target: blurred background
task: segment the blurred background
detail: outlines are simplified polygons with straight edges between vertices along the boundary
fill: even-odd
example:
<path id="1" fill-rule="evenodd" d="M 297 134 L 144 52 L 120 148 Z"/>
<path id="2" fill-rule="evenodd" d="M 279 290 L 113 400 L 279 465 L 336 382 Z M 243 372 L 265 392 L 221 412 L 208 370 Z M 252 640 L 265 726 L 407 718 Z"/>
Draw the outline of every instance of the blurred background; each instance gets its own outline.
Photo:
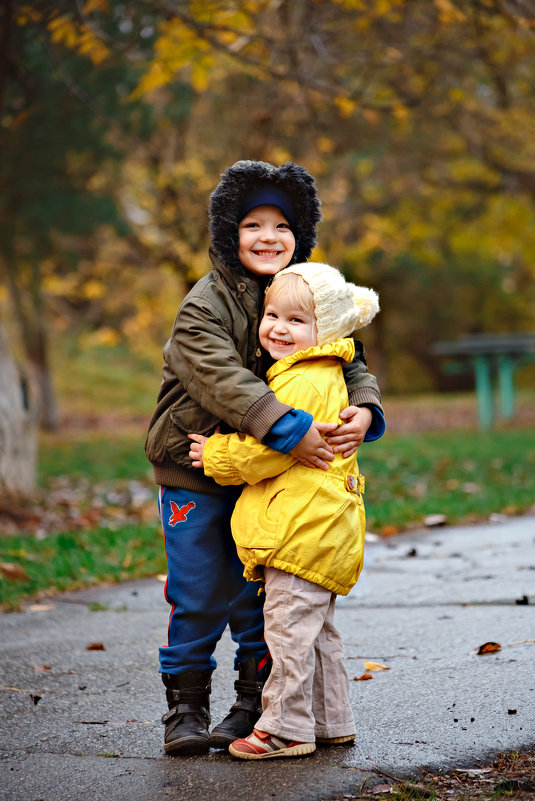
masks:
<path id="1" fill-rule="evenodd" d="M 163 347 L 182 296 L 208 270 L 207 201 L 224 168 L 241 158 L 300 162 L 316 177 L 324 216 L 314 257 L 340 267 L 349 279 L 378 290 L 382 312 L 363 334 L 369 365 L 383 389 L 390 436 L 365 454 L 379 475 L 399 481 L 390 506 L 384 504 L 386 489 L 369 499 L 370 519 L 381 533 L 392 533 L 444 508 L 430 499 L 429 474 L 434 468 L 444 499 L 458 492 L 463 505 L 447 519 L 525 511 L 533 505 L 535 374 L 532 346 L 514 361 L 514 414 L 494 416 L 479 430 L 473 364 L 437 355 L 435 345 L 471 335 L 535 334 L 535 11 L 531 0 L 205 0 L 3 0 L 0 16 L 0 482 L 3 495 L 2 535 L 50 538 L 52 532 L 100 527 L 131 505 L 135 523 L 148 521 L 152 488 L 142 442 L 158 389 Z M 506 497 L 472 508 L 483 496 L 481 465 L 495 473 L 492 483 L 508 481 Z M 27 542 L 4 551 L 4 562 L 29 572 Z M 431 439 L 418 440 L 419 468 L 401 469 L 411 442 L 429 430 Z M 128 488 L 98 490 L 98 481 L 130 481 Z M 437 463 L 450 445 L 451 476 Z M 465 475 L 459 476 L 459 450 L 466 446 Z M 46 512 L 55 491 L 62 501 Z M 521 488 L 523 497 L 512 502 L 511 491 Z M 406 514 L 398 511 L 407 498 L 412 504 Z M 30 496 L 35 523 L 27 523 Z M 90 518 L 80 524 L 81 508 Z"/>

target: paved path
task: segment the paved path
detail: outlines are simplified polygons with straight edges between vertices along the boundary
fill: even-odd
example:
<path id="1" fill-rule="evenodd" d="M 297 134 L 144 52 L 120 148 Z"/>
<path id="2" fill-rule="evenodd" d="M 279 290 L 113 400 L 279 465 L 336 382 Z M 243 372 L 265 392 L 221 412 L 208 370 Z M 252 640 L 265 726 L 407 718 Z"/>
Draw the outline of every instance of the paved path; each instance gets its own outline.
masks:
<path id="1" fill-rule="evenodd" d="M 316 801 L 355 796 L 364 781 L 375 783 L 386 773 L 398 776 L 415 775 L 422 766 L 436 771 L 477 765 L 497 752 L 535 747 L 535 517 L 527 517 L 479 526 L 435 529 L 368 544 L 364 573 L 353 593 L 337 602 L 337 623 L 344 636 L 350 678 L 364 674 L 366 659 L 386 664 L 391 670 L 372 673 L 372 680 L 350 682 L 351 699 L 359 726 L 356 747 L 320 748 L 307 759 L 283 759 L 254 763 L 241 762 L 216 751 L 207 757 L 167 758 L 162 751 L 163 691 L 157 672 L 157 647 L 165 638 L 167 611 L 160 580 L 153 579 L 59 596 L 15 614 L 0 615 L 0 798 L 9 801 L 73 801 L 105 798 L 114 801 L 229 801 L 245 797 L 261 801 Z M 233 699 L 232 643 L 225 634 L 216 654 L 219 666 L 213 677 L 212 710 L 216 721 L 225 714 Z M 502 650 L 482 656 L 476 650 L 486 641 L 500 642 Z M 87 650 L 93 643 L 101 643 L 105 650 Z"/>

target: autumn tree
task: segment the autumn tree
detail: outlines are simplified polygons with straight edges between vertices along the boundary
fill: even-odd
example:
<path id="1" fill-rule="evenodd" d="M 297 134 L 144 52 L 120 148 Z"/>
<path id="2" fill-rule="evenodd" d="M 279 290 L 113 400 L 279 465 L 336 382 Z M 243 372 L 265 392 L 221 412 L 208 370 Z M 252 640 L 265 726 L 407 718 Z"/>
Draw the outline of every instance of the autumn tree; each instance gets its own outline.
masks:
<path id="1" fill-rule="evenodd" d="M 338 265 L 351 277 L 378 289 L 383 310 L 365 336 L 374 367 L 381 365 L 390 389 L 402 391 L 440 386 L 441 372 L 430 351 L 431 342 L 469 332 L 532 329 L 535 247 L 533 146 L 535 37 L 534 15 L 529 0 L 382 0 L 376 4 L 355 0 L 204 0 L 60 3 L 11 3 L 11 44 L 2 72 L 5 87 L 2 133 L 9 157 L 0 162 L 1 190 L 8 223 L 2 233 L 2 264 L 20 320 L 36 318 L 45 306 L 72 336 L 84 325 L 108 339 L 161 344 L 180 294 L 207 269 L 207 198 L 223 169 L 238 158 L 257 158 L 279 163 L 293 158 L 316 175 L 325 214 L 316 255 Z M 45 342 L 46 326 L 32 339 Z M 152 123 L 145 126 L 149 106 Z"/>
<path id="2" fill-rule="evenodd" d="M 238 157 L 300 160 L 317 176 L 326 217 L 320 235 L 321 253 L 359 280 L 372 283 L 381 293 L 383 312 L 370 333 L 373 348 L 383 356 L 391 386 L 398 389 L 436 385 L 441 376 L 429 350 L 433 340 L 484 330 L 525 330 L 533 326 L 534 203 L 533 192 L 533 72 L 535 61 L 534 15 L 529 2 L 388 0 L 374 5 L 353 0 L 298 0 L 280 3 L 254 2 L 156 3 L 168 12 L 158 29 L 153 59 L 139 84 L 138 93 L 154 99 L 174 81 L 189 81 L 196 92 L 189 123 L 190 145 L 183 156 L 205 154 L 207 167 L 216 160 L 221 168 Z"/>
<path id="3" fill-rule="evenodd" d="M 115 236 L 126 236 L 129 227 L 118 209 L 114 194 L 118 176 L 117 168 L 128 144 L 128 137 L 120 134 L 126 130 L 141 137 L 149 132 L 147 107 L 140 102 L 122 103 L 135 84 L 135 71 L 126 62 L 119 45 L 126 49 L 130 31 L 112 49 L 107 45 L 108 34 L 103 28 L 95 32 L 90 25 L 79 19 L 71 2 L 52 3 L 44 0 L 28 3 L 7 0 L 1 11 L 2 60 L 0 64 L 1 153 L 0 162 L 0 275 L 8 290 L 28 360 L 40 386 L 41 420 L 46 427 L 56 427 L 57 417 L 48 356 L 47 285 L 77 270 L 81 248 L 87 253 L 94 246 L 93 233 L 100 228 L 112 229 Z M 107 25 L 118 34 L 128 20 L 127 12 L 121 16 L 107 14 Z M 88 0 L 86 9 L 103 7 L 109 11 L 108 3 Z M 132 32 L 133 41 L 137 41 L 137 31 Z"/>

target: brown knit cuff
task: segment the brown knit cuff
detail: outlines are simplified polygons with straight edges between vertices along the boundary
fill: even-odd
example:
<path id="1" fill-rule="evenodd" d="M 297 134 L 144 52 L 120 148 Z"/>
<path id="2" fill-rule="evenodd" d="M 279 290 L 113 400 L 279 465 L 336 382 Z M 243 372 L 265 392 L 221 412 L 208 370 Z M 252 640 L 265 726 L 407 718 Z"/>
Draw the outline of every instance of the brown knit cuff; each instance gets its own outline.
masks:
<path id="1" fill-rule="evenodd" d="M 349 405 L 356 406 L 361 406 L 368 405 L 377 406 L 382 411 L 383 411 L 380 394 L 372 387 L 361 387 L 352 391 L 349 397 Z"/>
<path id="2" fill-rule="evenodd" d="M 249 434 L 261 442 L 277 421 L 293 408 L 277 400 L 273 392 L 269 392 L 260 398 L 248 411 L 242 419 L 241 429 L 244 433 Z"/>

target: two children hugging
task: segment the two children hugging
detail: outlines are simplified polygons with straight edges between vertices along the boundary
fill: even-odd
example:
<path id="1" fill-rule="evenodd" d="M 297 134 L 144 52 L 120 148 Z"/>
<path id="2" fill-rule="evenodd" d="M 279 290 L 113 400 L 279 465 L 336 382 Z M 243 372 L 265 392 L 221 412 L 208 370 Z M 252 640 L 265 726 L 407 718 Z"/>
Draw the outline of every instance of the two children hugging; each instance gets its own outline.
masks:
<path id="1" fill-rule="evenodd" d="M 333 620 L 336 594 L 346 595 L 357 581 L 363 562 L 365 515 L 363 502 L 364 480 L 359 471 L 356 453 L 346 458 L 338 452 L 326 471 L 308 469 L 290 454 L 278 453 L 249 435 L 217 433 L 209 437 L 190 433 L 192 464 L 223 485 L 246 484 L 238 500 L 231 520 L 232 532 L 247 580 L 265 581 L 265 637 L 273 662 L 262 696 L 263 713 L 250 734 L 231 743 L 229 753 L 244 760 L 310 754 L 318 742 L 334 744 L 354 741 L 355 726 L 348 696 L 348 678 L 343 662 L 343 644 Z M 368 324 L 379 310 L 377 295 L 373 290 L 347 283 L 339 271 L 325 264 L 309 263 L 290 266 L 277 273 L 266 291 L 264 311 L 259 330 L 260 343 L 275 361 L 267 373 L 268 384 L 281 402 L 309 411 L 315 419 L 335 423 L 349 399 L 341 365 L 352 361 L 355 350 L 350 334 Z"/>
<path id="2" fill-rule="evenodd" d="M 258 338 L 266 286 L 275 274 L 290 265 L 306 263 L 316 243 L 321 206 L 313 178 L 303 166 L 290 162 L 277 167 L 265 162 L 243 160 L 226 169 L 210 197 L 208 208 L 211 270 L 199 280 L 182 301 L 163 352 L 164 363 L 158 399 L 146 437 L 145 450 L 160 489 L 158 498 L 167 562 L 165 596 L 170 606 L 167 642 L 159 648 L 160 671 L 169 710 L 163 715 L 165 752 L 170 755 L 204 754 L 211 748 L 227 748 L 232 742 L 249 734 L 262 713 L 261 691 L 271 669 L 271 657 L 264 635 L 263 596 L 254 582 L 246 582 L 229 523 L 242 488 L 234 484 L 223 486 L 191 464 L 189 433 L 208 435 L 217 430 L 246 434 L 281 455 L 298 461 L 305 472 L 322 474 L 340 455 L 349 458 L 362 442 L 380 438 L 385 428 L 379 389 L 375 377 L 368 372 L 362 343 L 355 341 L 355 357 L 342 366 L 346 391 L 331 424 L 323 420 L 321 404 L 316 413 L 280 400 L 264 380 L 272 360 Z M 213 653 L 227 625 L 235 645 L 236 699 L 225 718 L 210 730 L 211 674 L 218 665 Z"/>

